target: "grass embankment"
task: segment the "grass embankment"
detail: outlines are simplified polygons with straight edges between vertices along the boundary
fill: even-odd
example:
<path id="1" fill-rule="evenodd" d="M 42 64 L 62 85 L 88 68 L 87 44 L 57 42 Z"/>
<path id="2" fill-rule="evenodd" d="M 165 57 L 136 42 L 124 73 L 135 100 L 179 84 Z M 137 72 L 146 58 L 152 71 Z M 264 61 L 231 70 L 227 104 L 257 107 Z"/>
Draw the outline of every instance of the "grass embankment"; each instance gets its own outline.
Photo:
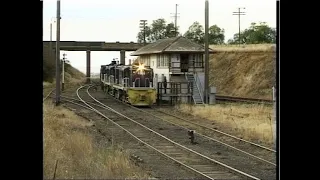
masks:
<path id="1" fill-rule="evenodd" d="M 244 139 L 256 142 L 262 142 L 266 144 L 272 145 L 273 141 L 273 131 L 272 131 L 275 126 L 273 123 L 273 113 L 272 106 L 268 105 L 244 104 L 229 103 L 227 104 L 217 104 L 213 106 L 202 106 L 182 105 L 175 107 L 179 110 L 183 112 L 211 120 L 218 127 L 222 127 L 219 129 L 225 129 L 235 135 Z"/>
<path id="2" fill-rule="evenodd" d="M 44 138 L 44 178 L 49 179 L 53 178 L 56 160 L 58 161 L 57 165 L 56 176 L 57 179 L 93 179 L 132 178 L 147 178 L 147 175 L 140 168 L 135 166 L 129 159 L 129 156 L 127 152 L 111 145 L 95 141 L 93 134 L 91 134 L 88 128 L 93 124 L 78 116 L 71 111 L 62 107 L 55 107 L 52 103 L 46 102 L 44 104 L 43 128 Z"/>
<path id="3" fill-rule="evenodd" d="M 231 45 L 227 44 L 223 45 L 210 45 L 209 48 L 211 48 L 218 52 L 275 52 L 276 48 L 276 45 L 274 44 L 251 44 L 243 45 L 239 46 L 238 44 Z"/>
<path id="4" fill-rule="evenodd" d="M 65 84 L 64 82 L 65 88 L 66 90 L 70 90 L 70 91 L 74 90 L 79 87 L 86 82 L 86 78 L 85 75 L 76 69 L 72 67 L 71 67 L 67 70 L 71 72 L 70 73 L 66 72 L 65 75 Z M 52 83 L 48 82 L 43 82 L 43 96 L 46 96 L 51 90 L 55 89 L 56 83 L 55 78 Z"/>
<path id="5" fill-rule="evenodd" d="M 246 45 L 242 46 L 236 45 L 214 45 L 210 47 L 218 53 L 210 55 L 210 72 L 209 77 L 210 85 L 217 87 L 217 94 L 222 95 L 255 98 L 268 99 L 272 99 L 272 88 L 276 82 L 276 78 L 275 70 L 276 66 L 275 59 L 276 57 L 275 44 L 256 44 L 254 45 Z"/>

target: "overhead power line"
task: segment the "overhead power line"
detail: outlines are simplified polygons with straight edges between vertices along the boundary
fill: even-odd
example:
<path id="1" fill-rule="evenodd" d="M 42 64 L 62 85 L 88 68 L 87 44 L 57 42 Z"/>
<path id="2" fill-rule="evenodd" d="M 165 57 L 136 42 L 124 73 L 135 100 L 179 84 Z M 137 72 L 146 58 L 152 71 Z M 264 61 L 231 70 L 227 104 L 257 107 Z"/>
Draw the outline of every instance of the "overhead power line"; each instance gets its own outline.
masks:
<path id="1" fill-rule="evenodd" d="M 246 8 L 244 7 L 239 7 L 238 10 L 238 12 L 233 12 L 233 15 L 237 15 L 238 16 L 238 20 L 239 24 L 238 23 L 239 29 L 239 33 L 238 31 L 239 35 L 239 47 L 241 45 L 241 41 L 240 28 L 240 19 L 241 15 L 246 15 L 245 12 L 242 12 L 239 10 L 244 9 Z"/>
<path id="2" fill-rule="evenodd" d="M 175 18 L 175 24 L 174 22 L 175 30 L 175 36 L 179 35 L 178 34 L 177 27 L 177 18 L 179 17 L 178 14 L 179 14 L 177 10 L 178 4 L 176 4 L 174 16 L 170 16 Z"/>
<path id="3" fill-rule="evenodd" d="M 143 32 L 143 37 L 144 45 L 146 45 L 146 32 L 147 20 L 140 20 L 140 28 Z"/>

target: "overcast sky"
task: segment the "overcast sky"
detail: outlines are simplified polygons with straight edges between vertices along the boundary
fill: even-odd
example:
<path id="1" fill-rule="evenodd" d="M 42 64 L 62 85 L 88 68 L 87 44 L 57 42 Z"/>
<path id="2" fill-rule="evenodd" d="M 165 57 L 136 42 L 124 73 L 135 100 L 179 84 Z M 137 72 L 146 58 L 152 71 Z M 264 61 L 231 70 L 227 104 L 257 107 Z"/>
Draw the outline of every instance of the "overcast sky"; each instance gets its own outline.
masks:
<path id="1" fill-rule="evenodd" d="M 177 23 L 182 34 L 187 31 L 189 26 L 195 21 L 197 21 L 204 26 L 204 12 L 205 0 L 104 0 L 61 0 L 61 24 L 60 35 L 61 41 L 97 41 L 114 42 L 118 41 L 123 42 L 137 41 L 136 37 L 139 30 L 139 20 L 146 19 L 150 25 L 154 19 L 163 18 L 169 23 L 174 22 L 175 4 L 178 4 L 178 18 Z M 272 27 L 276 27 L 276 0 L 209 0 L 209 26 L 216 24 L 225 30 L 225 40 L 232 38 L 234 34 L 238 32 L 238 17 L 233 15 L 232 12 L 237 11 L 239 7 L 246 7 L 242 11 L 246 12 L 246 16 L 241 16 L 241 30 L 248 28 L 252 22 L 265 22 Z M 50 40 L 50 23 L 56 16 L 56 0 L 43 0 L 43 40 Z M 120 52 L 111 52 L 91 52 L 91 72 L 99 73 L 101 64 L 108 64 L 114 58 L 120 58 Z M 86 67 L 86 57 L 85 52 L 75 52 L 61 51 L 61 59 L 63 53 L 67 53 L 67 58 L 73 66 L 84 72 Z M 54 22 L 53 27 L 53 40 L 56 40 L 56 26 Z M 126 52 L 126 60 L 131 59 L 130 52 Z"/>

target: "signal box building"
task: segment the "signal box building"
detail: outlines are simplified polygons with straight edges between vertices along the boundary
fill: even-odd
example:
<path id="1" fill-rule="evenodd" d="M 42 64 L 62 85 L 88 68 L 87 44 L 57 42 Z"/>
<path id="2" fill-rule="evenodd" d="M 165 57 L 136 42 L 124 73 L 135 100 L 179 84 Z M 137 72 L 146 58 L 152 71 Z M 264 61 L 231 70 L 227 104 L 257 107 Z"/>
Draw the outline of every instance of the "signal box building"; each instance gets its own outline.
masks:
<path id="1" fill-rule="evenodd" d="M 162 39 L 143 47 L 132 53 L 131 56 L 139 56 L 138 60 L 139 62 L 151 67 L 154 71 L 154 78 L 155 86 L 158 90 L 158 99 L 169 100 L 187 101 L 191 103 L 199 104 L 203 104 L 204 82 L 204 50 L 205 52 L 204 46 L 196 43 L 186 38 L 180 36 L 172 38 Z M 209 53 L 213 53 L 212 49 L 209 49 Z"/>

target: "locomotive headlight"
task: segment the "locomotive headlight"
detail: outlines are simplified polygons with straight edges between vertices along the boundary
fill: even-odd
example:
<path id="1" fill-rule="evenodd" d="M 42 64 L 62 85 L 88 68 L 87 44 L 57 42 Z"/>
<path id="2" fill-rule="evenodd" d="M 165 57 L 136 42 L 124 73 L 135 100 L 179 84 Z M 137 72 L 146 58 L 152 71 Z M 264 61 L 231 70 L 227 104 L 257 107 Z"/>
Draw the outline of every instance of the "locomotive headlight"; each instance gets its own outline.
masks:
<path id="1" fill-rule="evenodd" d="M 139 61 L 139 65 L 135 65 L 133 66 L 137 67 L 136 73 L 143 75 L 144 74 L 144 70 L 146 69 L 144 64 L 142 62 L 142 65 Z"/>

